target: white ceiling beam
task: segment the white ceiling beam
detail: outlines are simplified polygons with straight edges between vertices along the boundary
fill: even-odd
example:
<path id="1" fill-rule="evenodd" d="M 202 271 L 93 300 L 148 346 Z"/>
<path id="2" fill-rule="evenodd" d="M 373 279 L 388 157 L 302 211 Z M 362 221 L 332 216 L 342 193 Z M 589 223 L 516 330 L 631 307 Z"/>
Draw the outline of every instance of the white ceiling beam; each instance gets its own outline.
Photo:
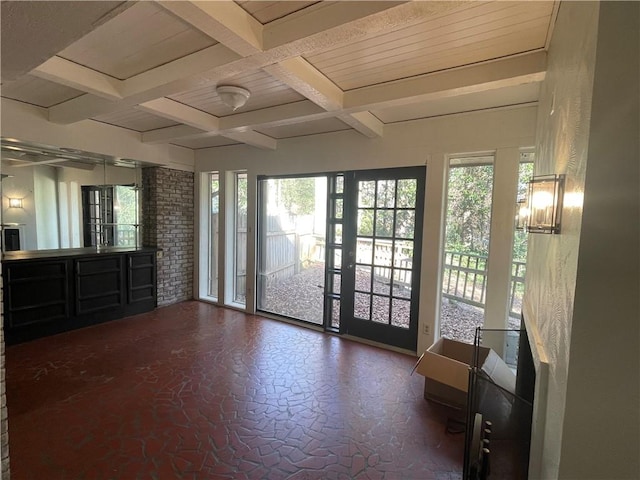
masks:
<path id="1" fill-rule="evenodd" d="M 54 56 L 31 71 L 34 76 L 73 88 L 90 93 L 109 100 L 118 100 L 122 99 L 123 82 L 117 79 L 70 61 L 58 56 Z"/>
<path id="2" fill-rule="evenodd" d="M 318 105 L 329 111 L 338 110 L 342 108 L 343 104 L 343 91 L 323 74 L 308 62 L 301 57 L 296 57 L 262 68 L 268 73 Z"/>
<path id="3" fill-rule="evenodd" d="M 180 91 L 184 91 L 198 86 L 209 81 L 209 77 L 204 74 L 214 68 L 229 65 L 241 57 L 222 45 L 217 44 L 142 73 L 121 82 L 119 89 L 124 98 L 115 102 L 106 102 L 103 98 L 99 98 L 92 95 L 83 95 L 49 108 L 49 120 L 55 123 L 67 124 L 128 108 L 128 107 Z M 68 80 L 49 78 L 51 80 L 63 83 Z M 79 85 L 75 87 L 87 92 L 89 90 Z M 94 71 L 78 65 L 79 69 Z"/>
<path id="4" fill-rule="evenodd" d="M 368 111 L 363 111 L 361 112 L 355 112 L 348 114 L 339 114 L 337 118 L 349 125 L 360 133 L 370 138 L 378 138 L 383 137 L 384 125 L 378 118 Z"/>
<path id="5" fill-rule="evenodd" d="M 215 116 L 168 98 L 160 98 L 140 104 L 136 108 L 186 125 L 210 132 L 217 132 L 219 129 L 219 119 Z"/>
<path id="6" fill-rule="evenodd" d="M 376 36 L 382 33 L 393 31 L 423 22 L 427 19 L 443 15 L 455 10 L 472 7 L 474 2 L 455 1 L 411 1 L 407 2 L 387 1 L 353 2 L 329 2 L 321 4 L 315 9 L 311 7 L 267 24 L 263 33 L 263 45 L 265 50 L 277 51 L 284 48 L 297 52 L 300 56 L 310 51 L 318 51 Z"/>
<path id="7" fill-rule="evenodd" d="M 542 81 L 546 73 L 546 52 L 541 51 L 435 73 L 423 75 L 352 90 L 345 93 L 345 111 L 357 111 L 398 106 L 412 103 L 456 96 Z"/>
<path id="8" fill-rule="evenodd" d="M 270 128 L 294 124 L 301 120 L 308 121 L 332 117 L 334 114 L 328 112 L 312 102 L 308 100 L 303 100 L 298 102 L 270 107 L 258 110 L 226 116 L 220 119 L 220 130 L 228 132 L 231 131 L 240 131 L 245 128 Z"/>
<path id="9" fill-rule="evenodd" d="M 176 140 L 182 140 L 194 138 L 200 138 L 211 134 L 200 129 L 185 125 L 178 125 L 174 126 L 168 127 L 153 130 L 142 133 L 142 143 L 154 144 L 167 143 Z"/>
<path id="10" fill-rule="evenodd" d="M 209 36 L 219 41 L 241 55 L 250 56 L 262 52 L 262 36 L 263 26 L 235 2 L 183 2 L 160 3 L 164 8 Z M 328 111 L 340 110 L 343 105 L 343 91 L 302 57 L 294 57 L 274 64 L 265 66 L 263 70 Z M 368 4 L 364 10 L 362 6 L 346 5 L 322 9 L 323 13 L 319 16 L 317 10 L 310 14 L 305 24 L 318 28 L 318 22 L 325 26 L 329 21 L 331 27 L 345 23 L 351 19 L 358 18 L 398 5 L 393 2 L 379 2 L 375 6 Z M 348 118 L 349 114 L 342 115 L 348 125 L 370 137 L 382 132 L 381 121 L 375 128 L 371 128 L 372 118 L 367 118 L 368 122 L 363 124 L 356 117 Z M 299 19 L 294 24 L 300 23 Z"/>
<path id="11" fill-rule="evenodd" d="M 345 93 L 345 109 L 362 125 L 366 126 L 371 132 L 360 130 L 364 135 L 373 136 L 382 136 L 383 124 L 376 117 L 367 111 L 375 108 L 398 106 L 418 101 L 449 97 L 521 84 L 541 82 L 544 78 L 546 69 L 546 52 L 536 52 L 529 54 L 459 68 L 451 71 L 434 73 L 354 90 Z M 219 119 L 219 132 L 241 131 L 247 128 L 255 129 L 281 126 L 304 121 L 309 121 L 332 117 L 336 117 L 345 122 L 349 121 L 348 116 L 341 117 L 342 113 L 328 112 L 308 100 L 227 116 Z M 204 132 L 200 134 L 188 130 L 189 139 L 208 135 Z M 161 143 L 161 136 L 159 131 L 156 140 Z M 165 141 L 176 139 L 178 137 L 172 136 Z"/>
<path id="12" fill-rule="evenodd" d="M 227 65 L 241 58 L 240 56 L 222 44 L 217 44 L 134 76 L 123 82 L 123 94 L 130 103 L 138 103 L 192 88 L 201 85 L 209 80 L 207 73 L 212 69 Z"/>
<path id="13" fill-rule="evenodd" d="M 325 35 L 327 31 L 335 30 L 331 34 L 349 35 L 345 30 L 344 26 L 350 26 L 358 22 L 375 23 L 376 15 L 397 7 L 406 2 L 390 1 L 346 2 L 333 2 L 321 3 L 271 22 L 264 27 L 263 40 L 264 49 L 268 50 L 287 45 L 295 42 L 306 41 L 310 36 Z M 357 28 L 351 35 L 361 36 L 365 31 Z"/>
<path id="14" fill-rule="evenodd" d="M 246 128 L 242 131 L 224 132 L 219 132 L 219 118 L 186 105 L 167 98 L 160 98 L 139 105 L 135 108 L 182 123 L 180 127 L 189 126 L 192 130 L 169 127 L 173 130 L 165 130 L 165 137 L 172 136 L 171 140 L 182 139 L 186 137 L 196 138 L 204 136 L 220 135 L 258 148 L 275 149 L 277 145 L 277 140 Z M 146 138 L 153 140 L 147 143 L 159 143 L 160 134 L 153 135 L 150 131 Z M 198 134 L 194 129 L 199 129 L 203 135 Z"/>
<path id="15" fill-rule="evenodd" d="M 222 134 L 224 137 L 243 143 L 259 148 L 274 150 L 277 148 L 277 140 L 273 138 L 255 131 L 249 130 L 242 132 L 231 132 Z"/>
<path id="16" fill-rule="evenodd" d="M 233 1 L 198 2 L 186 1 L 179 1 L 165 2 L 161 1 L 157 3 L 176 16 L 237 53 L 245 57 L 263 51 L 262 45 L 263 25 Z"/>

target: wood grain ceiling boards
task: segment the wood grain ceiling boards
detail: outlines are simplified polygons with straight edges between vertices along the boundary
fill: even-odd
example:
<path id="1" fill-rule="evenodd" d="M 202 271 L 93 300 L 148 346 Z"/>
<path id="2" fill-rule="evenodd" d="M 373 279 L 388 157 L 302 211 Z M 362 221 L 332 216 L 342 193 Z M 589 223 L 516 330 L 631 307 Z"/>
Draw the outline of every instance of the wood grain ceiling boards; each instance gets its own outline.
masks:
<path id="1" fill-rule="evenodd" d="M 143 132 L 178 125 L 176 122 L 132 108 L 127 109 L 108 114 L 102 115 L 94 118 L 94 120 L 132 130 L 139 132 Z"/>
<path id="2" fill-rule="evenodd" d="M 123 80 L 189 54 L 203 49 L 217 42 L 201 33 L 192 29 L 169 14 L 153 2 L 143 1 L 137 3 L 120 15 L 95 30 L 61 52 L 58 56 L 118 79 Z"/>
<path id="3" fill-rule="evenodd" d="M 544 48 L 553 9 L 553 2 L 472 2 L 459 9 L 412 26 L 304 57 L 314 66 L 328 77 L 342 89 L 347 90 L 479 62 L 522 52 Z"/>
<path id="4" fill-rule="evenodd" d="M 325 119 L 276 127 L 260 129 L 256 130 L 261 133 L 277 139 L 289 138 L 310 135 L 340 131 L 350 129 L 350 127 L 341 121 L 335 118 Z"/>
<path id="5" fill-rule="evenodd" d="M 234 145 L 240 144 L 239 142 L 220 136 L 210 136 L 196 139 L 185 139 L 185 140 L 170 142 L 175 145 L 193 149 L 198 149 L 216 147 Z"/>
<path id="6" fill-rule="evenodd" d="M 507 106 L 530 104 L 537 101 L 539 93 L 539 83 L 527 84 L 504 88 L 497 91 L 476 93 L 449 98 L 439 99 L 402 106 L 378 110 L 371 110 L 373 114 L 383 122 L 388 124 L 423 118 L 428 118 L 459 113 L 489 109 Z"/>
<path id="7" fill-rule="evenodd" d="M 408 120 L 535 101 L 546 69 L 546 53 L 558 3 L 551 1 L 490 1 L 384 2 L 282 1 L 184 2 L 138 1 L 98 25 L 95 29 L 15 82 L 2 86 L 2 96 L 50 109 L 45 112 L 52 123 L 68 124 L 89 119 L 141 132 L 142 142 L 170 143 L 194 149 L 243 143 L 261 148 L 277 148 L 277 139 L 350 129 L 372 138 L 384 136 L 384 124 Z M 252 94 L 247 104 L 235 112 L 223 104 L 214 90 L 219 83 L 246 87 Z M 65 28 L 60 20 L 50 28 Z"/>
<path id="8" fill-rule="evenodd" d="M 236 2 L 246 11 L 262 24 L 266 24 L 270 22 L 286 16 L 319 2 L 315 1 L 284 1 L 242 0 Z"/>
<path id="9" fill-rule="evenodd" d="M 178 94 L 169 96 L 172 99 L 216 116 L 221 117 L 237 113 L 247 112 L 303 100 L 305 98 L 283 83 L 272 77 L 264 71 L 256 71 L 222 80 L 217 84 L 238 86 L 248 89 L 251 94 L 247 104 L 234 112 L 222 102 L 215 89 L 216 84 L 212 83 L 196 89 Z"/>
<path id="10" fill-rule="evenodd" d="M 41 107 L 47 108 L 77 97 L 84 94 L 84 92 L 53 82 L 29 75 L 25 75 L 17 80 L 2 86 L 2 96 L 8 98 L 20 101 Z"/>

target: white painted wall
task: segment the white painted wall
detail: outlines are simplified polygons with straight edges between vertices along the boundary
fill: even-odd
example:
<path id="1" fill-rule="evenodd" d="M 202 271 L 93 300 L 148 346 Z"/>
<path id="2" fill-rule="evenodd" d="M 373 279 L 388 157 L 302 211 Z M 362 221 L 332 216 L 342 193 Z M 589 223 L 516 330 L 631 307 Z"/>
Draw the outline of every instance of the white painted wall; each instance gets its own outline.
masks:
<path id="1" fill-rule="evenodd" d="M 14 223 L 23 224 L 20 228 L 21 230 L 21 249 L 26 250 L 32 250 L 37 248 L 37 237 L 34 190 L 33 170 L 28 168 L 18 168 L 7 166 L 5 162 L 2 162 L 2 173 L 12 176 L 2 179 L 2 220 L 4 224 Z M 18 198 L 22 199 L 23 208 L 9 208 L 9 198 Z"/>
<path id="2" fill-rule="evenodd" d="M 318 172 L 427 165 L 427 184 L 423 249 L 418 350 L 422 351 L 433 343 L 437 329 L 441 274 L 440 246 L 442 237 L 443 196 L 448 157 L 453 154 L 502 151 L 502 159 L 512 158 L 516 163 L 520 156 L 508 154 L 533 145 L 536 107 L 522 107 L 400 123 L 385 126 L 384 138 L 368 139 L 354 132 L 340 132 L 278 141 L 278 149 L 274 151 L 259 150 L 248 146 L 232 146 L 198 151 L 196 155 L 196 172 L 247 170 L 250 187 L 254 184 L 256 175 L 312 173 Z M 247 278 L 255 278 L 255 253 L 249 244 Z M 256 196 L 250 190 L 249 225 L 255 225 L 255 210 L 250 202 Z M 515 193 L 504 210 L 512 216 L 515 203 Z M 426 324 L 430 333 L 424 334 Z"/>
<path id="3" fill-rule="evenodd" d="M 33 168 L 34 194 L 35 211 L 37 235 L 37 249 L 55 249 L 59 248 L 58 202 L 57 195 L 57 168 L 48 166 L 38 166 Z"/>
<path id="4" fill-rule="evenodd" d="M 46 109 L 8 99 L 2 97 L 1 102 L 2 136 L 46 145 L 76 149 L 121 158 L 133 159 L 155 165 L 193 172 L 194 152 L 190 149 L 167 144 L 157 145 L 144 144 L 141 140 L 141 133 L 91 120 L 84 120 L 67 126 L 48 122 Z"/>
<path id="5" fill-rule="evenodd" d="M 549 368 L 547 385 L 537 385 L 530 479 L 640 479 L 638 428 L 640 405 L 638 365 L 640 312 L 638 305 L 639 250 L 638 113 L 638 38 L 640 7 L 636 2 L 562 2 L 549 51 L 547 76 L 542 88 L 538 114 L 536 174 L 566 173 L 566 199 L 572 198 L 572 205 L 564 208 L 561 235 L 530 235 L 524 315 L 536 349 L 538 358 L 546 356 Z"/>

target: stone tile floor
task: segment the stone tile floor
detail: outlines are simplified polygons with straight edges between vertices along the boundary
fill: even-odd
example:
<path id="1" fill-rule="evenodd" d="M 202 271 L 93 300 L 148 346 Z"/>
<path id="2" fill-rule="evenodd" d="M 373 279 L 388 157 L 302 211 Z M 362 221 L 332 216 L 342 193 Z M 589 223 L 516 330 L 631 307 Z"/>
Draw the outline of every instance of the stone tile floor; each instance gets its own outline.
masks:
<path id="1" fill-rule="evenodd" d="M 307 329 L 198 302 L 189 301 L 133 317 L 14 346 L 6 349 L 10 449 L 12 480 L 103 479 L 272 479 L 387 479 L 444 480 L 461 479 L 463 435 L 450 435 L 444 430 L 449 411 L 422 399 L 423 377 L 410 374 L 415 359 Z"/>

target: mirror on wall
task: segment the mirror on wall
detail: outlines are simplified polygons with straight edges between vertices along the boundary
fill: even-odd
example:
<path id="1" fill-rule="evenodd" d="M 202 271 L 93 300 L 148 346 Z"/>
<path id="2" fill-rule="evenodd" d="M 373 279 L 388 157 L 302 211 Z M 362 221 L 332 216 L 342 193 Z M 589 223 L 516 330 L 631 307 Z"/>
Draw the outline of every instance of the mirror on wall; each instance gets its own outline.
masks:
<path id="1" fill-rule="evenodd" d="M 2 205 L 2 251 L 55 249 L 112 246 L 135 247 L 140 245 L 139 196 L 141 181 L 141 164 L 133 160 L 110 157 L 82 151 L 40 145 L 2 138 L 2 156 L 0 165 Z"/>

